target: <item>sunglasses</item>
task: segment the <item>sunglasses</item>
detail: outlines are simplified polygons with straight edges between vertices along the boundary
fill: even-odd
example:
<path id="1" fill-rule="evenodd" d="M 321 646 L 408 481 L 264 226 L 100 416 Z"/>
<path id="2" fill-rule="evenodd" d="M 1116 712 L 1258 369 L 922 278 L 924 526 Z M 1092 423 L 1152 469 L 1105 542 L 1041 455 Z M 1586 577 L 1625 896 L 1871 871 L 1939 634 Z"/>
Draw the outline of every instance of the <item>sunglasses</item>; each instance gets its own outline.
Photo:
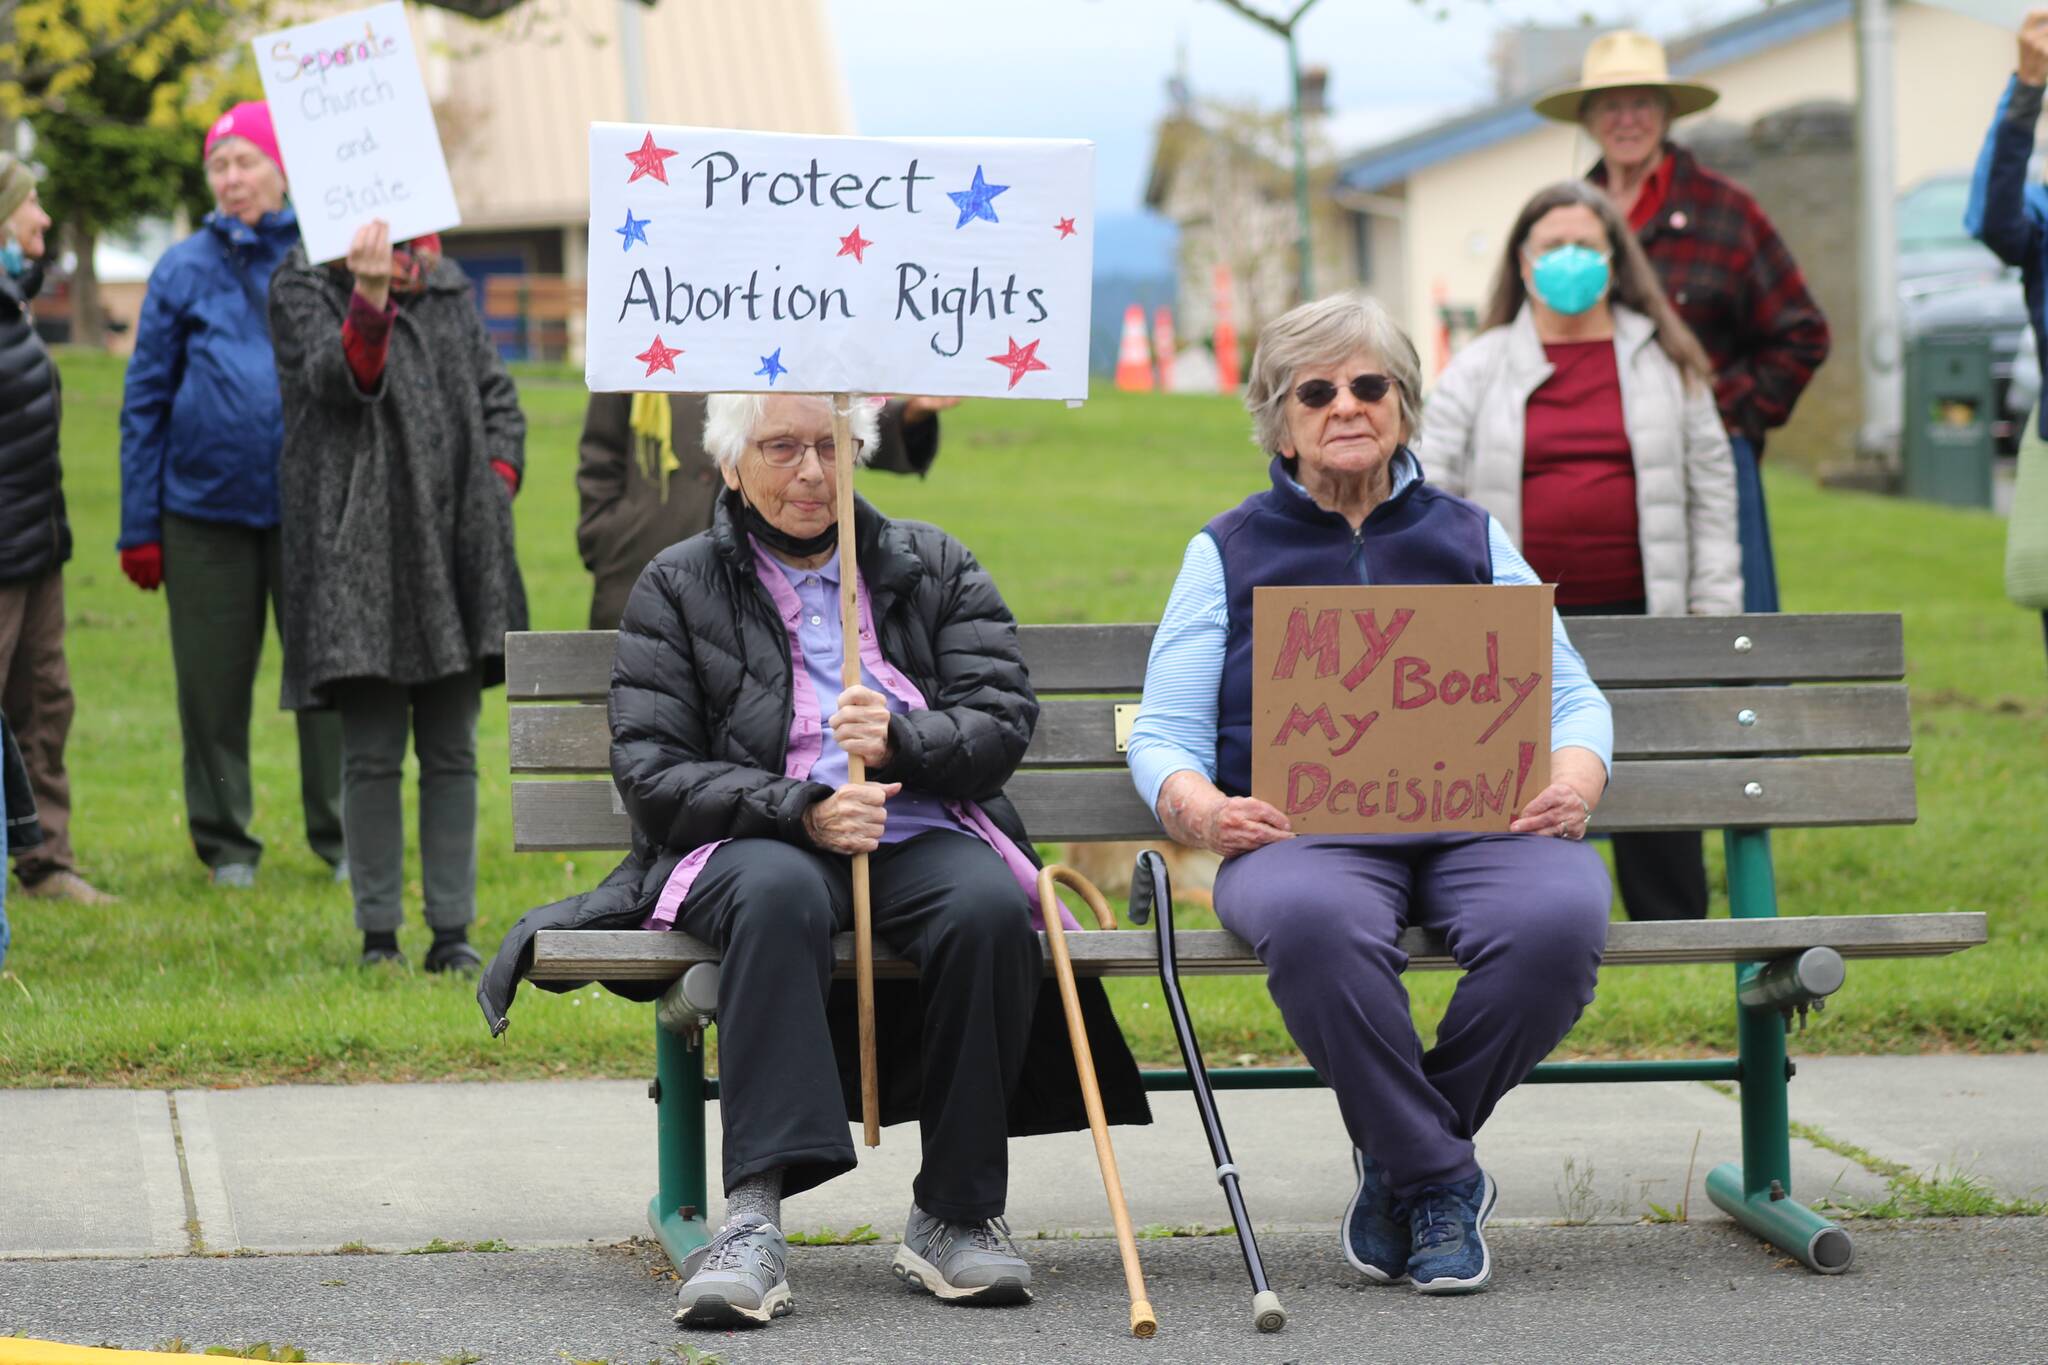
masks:
<path id="1" fill-rule="evenodd" d="M 1384 399 L 1391 390 L 1394 382 L 1388 375 L 1376 373 L 1365 373 L 1353 377 L 1346 386 L 1357 400 L 1363 403 L 1373 403 Z M 1295 389 L 1294 396 L 1306 408 L 1313 410 L 1325 407 L 1335 400 L 1339 386 L 1331 380 L 1315 379 L 1305 382 Z"/>

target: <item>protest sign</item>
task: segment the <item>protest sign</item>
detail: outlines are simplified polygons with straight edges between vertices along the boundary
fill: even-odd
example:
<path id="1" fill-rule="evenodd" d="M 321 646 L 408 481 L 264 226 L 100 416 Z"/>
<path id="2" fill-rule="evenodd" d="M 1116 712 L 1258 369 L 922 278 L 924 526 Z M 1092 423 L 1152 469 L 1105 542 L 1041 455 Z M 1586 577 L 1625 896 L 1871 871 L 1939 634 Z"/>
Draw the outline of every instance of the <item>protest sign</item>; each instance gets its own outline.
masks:
<path id="1" fill-rule="evenodd" d="M 1552 665 L 1552 586 L 1434 585 L 1330 588 L 1261 587 L 1254 591 L 1252 794 L 1286 812 L 1296 833 L 1324 834 L 1500 831 L 1549 783 Z"/>
<path id="2" fill-rule="evenodd" d="M 461 219 L 402 4 L 390 3 L 261 35 L 252 43 L 308 255 L 315 264 L 345 257 L 355 230 L 376 217 L 389 222 L 393 243 L 460 225 Z"/>
<path id="3" fill-rule="evenodd" d="M 1061 140 L 851 138 L 601 123 L 592 125 L 586 379 L 591 391 L 865 392 L 1078 400 L 1086 397 L 1092 272 L 1092 144 Z"/>

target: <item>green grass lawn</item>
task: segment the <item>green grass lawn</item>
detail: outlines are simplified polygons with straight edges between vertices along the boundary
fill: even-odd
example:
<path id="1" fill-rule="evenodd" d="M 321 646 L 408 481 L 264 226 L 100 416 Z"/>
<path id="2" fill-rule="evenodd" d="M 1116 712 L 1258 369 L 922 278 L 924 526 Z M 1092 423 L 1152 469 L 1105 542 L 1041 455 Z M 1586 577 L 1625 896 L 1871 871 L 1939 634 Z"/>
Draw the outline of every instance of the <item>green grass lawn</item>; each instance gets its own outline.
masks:
<path id="1" fill-rule="evenodd" d="M 109 910 L 9 899 L 16 938 L 0 988 L 0 1085 L 151 1085 L 646 1073 L 651 1012 L 590 989 L 566 998 L 523 990 L 507 1036 L 491 1040 L 466 984 L 359 970 L 348 897 L 302 843 L 290 719 L 267 706 L 278 690 L 274 644 L 261 679 L 256 733 L 257 827 L 269 846 L 256 892 L 221 895 L 209 889 L 183 828 L 178 739 L 162 598 L 135 591 L 117 568 L 119 362 L 65 354 L 67 489 L 79 550 L 66 575 L 78 717 L 71 743 L 78 851 L 91 877 L 124 899 Z M 1786 832 L 1776 837 L 1778 885 L 1787 914 L 1982 908 L 1991 914 L 1991 944 L 1949 959 L 1852 965 L 1848 987 L 1798 1046 L 1810 1050 L 2034 1049 L 2048 1039 L 2048 820 L 2048 721 L 2039 620 L 2001 600 L 2002 524 L 1987 516 L 1816 489 L 1792 475 L 1770 481 L 1786 605 L 1791 610 L 1903 610 L 1913 691 L 1921 818 L 1912 828 Z M 1157 615 L 1191 531 L 1264 480 L 1241 409 L 1223 399 L 1105 395 L 1076 412 L 1051 404 L 976 402 L 947 415 L 943 456 L 929 481 L 866 477 L 862 489 L 890 513 L 939 521 L 976 550 L 1025 621 L 1142 619 Z M 575 440 L 585 395 L 575 375 L 531 371 L 520 376 L 531 427 L 526 487 L 517 505 L 521 551 L 536 629 L 579 628 L 588 590 L 573 544 Z M 1567 1048 L 1591 1056 L 1684 1054 L 1732 1047 L 1734 1012 L 1726 967 L 1613 971 Z M 483 774 L 478 941 L 488 950 L 523 910 L 593 884 L 610 864 L 604 856 L 512 855 L 503 694 L 487 698 L 479 747 Z M 1293 1050 L 1258 978 L 1196 980 L 1189 989 L 1209 1058 L 1290 1059 Z M 1110 986 L 1141 1060 L 1178 1064 L 1154 983 L 1122 980 Z M 1441 976 L 1416 981 L 1417 1017 L 1430 1028 L 1454 983 Z M 407 951 L 423 956 L 416 865 L 409 872 Z M 1708 840 L 1718 885 L 1719 841 Z"/>

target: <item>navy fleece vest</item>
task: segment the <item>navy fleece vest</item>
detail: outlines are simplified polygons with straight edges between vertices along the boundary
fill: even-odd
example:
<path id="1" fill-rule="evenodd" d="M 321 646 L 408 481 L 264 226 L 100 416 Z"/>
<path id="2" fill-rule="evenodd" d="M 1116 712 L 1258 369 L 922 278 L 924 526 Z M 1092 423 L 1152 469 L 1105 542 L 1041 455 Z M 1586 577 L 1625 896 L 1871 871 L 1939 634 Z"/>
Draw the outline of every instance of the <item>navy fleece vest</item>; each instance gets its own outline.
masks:
<path id="1" fill-rule="evenodd" d="M 1340 514 L 1321 509 L 1294 486 L 1284 462 L 1276 456 L 1271 465 L 1272 487 L 1213 520 L 1204 530 L 1218 545 L 1225 576 L 1229 624 L 1218 712 L 1218 786 L 1231 796 L 1249 795 L 1251 764 L 1253 590 L 1258 587 L 1368 584 L 1483 584 L 1493 582 L 1487 513 L 1480 507 L 1416 480 L 1370 513 L 1357 533 Z"/>

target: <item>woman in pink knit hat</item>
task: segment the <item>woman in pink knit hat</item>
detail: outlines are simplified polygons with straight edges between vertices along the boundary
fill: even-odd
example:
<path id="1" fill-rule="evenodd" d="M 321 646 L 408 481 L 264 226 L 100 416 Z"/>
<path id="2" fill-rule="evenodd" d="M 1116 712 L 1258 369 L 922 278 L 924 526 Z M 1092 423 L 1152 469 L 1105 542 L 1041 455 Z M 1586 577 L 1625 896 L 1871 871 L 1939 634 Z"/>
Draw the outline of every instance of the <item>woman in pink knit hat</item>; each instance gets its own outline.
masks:
<path id="1" fill-rule="evenodd" d="M 270 611 L 281 612 L 279 467 L 284 423 L 268 321 L 270 278 L 300 237 L 269 109 L 264 102 L 247 102 L 221 114 L 204 139 L 205 172 L 217 206 L 198 231 L 166 252 L 152 272 L 127 375 L 122 417 L 122 527 L 118 545 L 122 570 L 143 591 L 165 588 L 182 736 L 184 793 L 194 849 L 217 887 L 252 886 L 264 844 L 253 834 L 249 741 L 252 695 Z M 339 808 L 339 727 L 332 712 L 300 712 L 297 719 L 302 801 L 307 842 L 341 879 L 348 875 Z"/>

